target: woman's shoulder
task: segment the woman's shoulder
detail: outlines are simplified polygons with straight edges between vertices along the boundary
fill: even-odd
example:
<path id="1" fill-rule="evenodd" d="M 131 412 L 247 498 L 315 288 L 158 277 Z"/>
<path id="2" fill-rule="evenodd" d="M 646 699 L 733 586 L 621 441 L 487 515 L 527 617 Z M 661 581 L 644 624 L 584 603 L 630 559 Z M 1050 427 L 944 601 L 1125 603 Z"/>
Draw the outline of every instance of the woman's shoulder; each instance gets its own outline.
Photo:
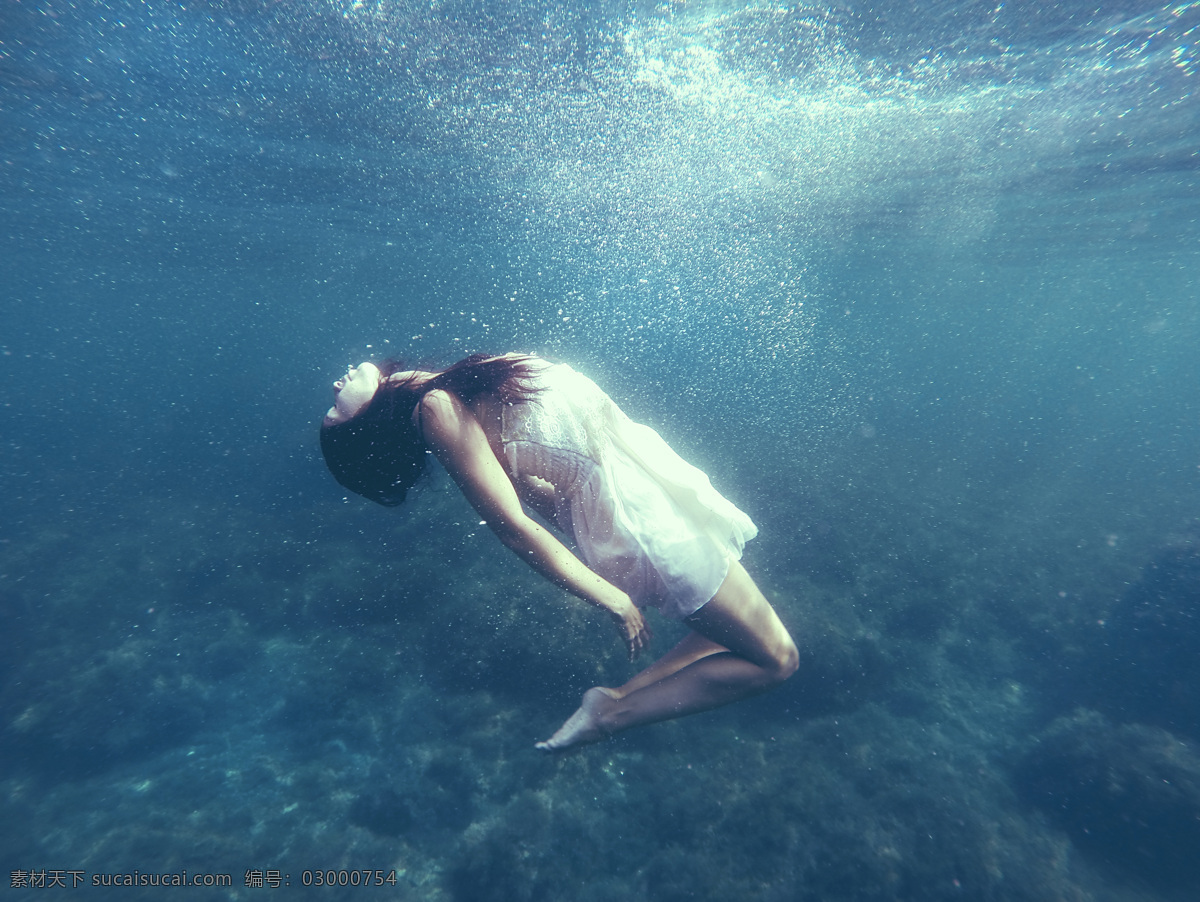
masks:
<path id="1" fill-rule="evenodd" d="M 414 425 L 422 436 L 428 440 L 431 430 L 443 434 L 447 434 L 459 431 L 463 422 L 475 418 L 475 410 L 453 392 L 442 388 L 435 388 L 422 395 L 415 405 L 412 415 Z"/>

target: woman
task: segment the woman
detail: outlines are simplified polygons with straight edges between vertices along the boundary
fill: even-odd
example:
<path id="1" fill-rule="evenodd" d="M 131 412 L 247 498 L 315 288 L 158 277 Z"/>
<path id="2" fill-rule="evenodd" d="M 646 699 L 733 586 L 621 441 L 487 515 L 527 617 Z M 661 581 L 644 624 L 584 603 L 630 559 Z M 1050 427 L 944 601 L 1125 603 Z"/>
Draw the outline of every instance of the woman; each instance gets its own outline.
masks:
<path id="1" fill-rule="evenodd" d="M 436 456 L 498 538 L 548 580 L 611 614 L 633 660 L 647 646 L 651 635 L 640 608 L 653 605 L 692 630 L 673 650 L 618 688 L 594 687 L 584 694 L 580 708 L 539 749 L 552 751 L 596 741 L 621 730 L 714 708 L 762 692 L 787 679 L 797 668 L 797 650 L 785 627 L 739 562 L 744 543 L 758 532 L 748 517 L 714 490 L 705 474 L 680 459 L 652 429 L 634 423 L 590 380 L 570 369 L 528 355 L 474 355 L 440 372 L 401 369 L 398 363 L 360 363 L 334 384 L 335 399 L 322 424 L 321 445 L 329 469 L 342 486 L 384 505 L 399 505 L 422 471 L 427 451 Z M 583 562 L 525 511 L 527 505 L 576 540 Z"/>

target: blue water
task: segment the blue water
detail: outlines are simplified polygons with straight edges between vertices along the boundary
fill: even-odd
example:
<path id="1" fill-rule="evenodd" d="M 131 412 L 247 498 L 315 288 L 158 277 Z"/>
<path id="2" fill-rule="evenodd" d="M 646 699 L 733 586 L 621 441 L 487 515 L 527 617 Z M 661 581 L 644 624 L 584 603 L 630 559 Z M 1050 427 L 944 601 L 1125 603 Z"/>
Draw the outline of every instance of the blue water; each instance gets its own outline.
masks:
<path id="1" fill-rule="evenodd" d="M 42 0 L 0 9 L 0 369 L 5 383 L 0 488 L 0 850 L 17 898 L 42 897 L 23 874 L 230 874 L 230 886 L 188 889 L 196 899 L 251 899 L 246 872 L 276 872 L 294 888 L 316 869 L 394 872 L 394 884 L 295 892 L 440 900 L 1175 900 L 1200 892 L 1200 566 L 1200 200 L 1199 4 L 666 4 L 412 3 L 333 0 L 80 4 Z M 438 473 L 398 512 L 347 499 L 320 463 L 315 427 L 339 368 L 373 354 L 448 361 L 473 350 L 531 350 L 573 363 L 707 472 L 761 527 L 746 562 L 799 641 L 803 667 L 782 689 L 747 704 L 645 729 L 560 759 L 533 752 L 589 687 L 630 673 L 609 627 L 512 559 Z M 161 888 L 94 892 L 157 900 Z M 677 633 L 659 622 L 659 650 Z"/>

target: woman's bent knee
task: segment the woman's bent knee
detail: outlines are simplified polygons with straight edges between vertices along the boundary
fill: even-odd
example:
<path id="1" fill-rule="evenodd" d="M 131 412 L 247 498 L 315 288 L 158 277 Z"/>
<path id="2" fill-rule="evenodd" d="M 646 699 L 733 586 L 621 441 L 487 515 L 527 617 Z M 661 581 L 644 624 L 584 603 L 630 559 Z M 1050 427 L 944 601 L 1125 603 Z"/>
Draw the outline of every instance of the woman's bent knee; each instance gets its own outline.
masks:
<path id="1" fill-rule="evenodd" d="M 773 656 L 772 676 L 777 684 L 786 680 L 796 672 L 799 666 L 799 659 L 798 650 L 792 638 L 788 635 Z"/>
<path id="2" fill-rule="evenodd" d="M 731 562 L 729 573 L 717 594 L 685 622 L 703 636 L 759 666 L 764 689 L 785 681 L 795 673 L 799 664 L 799 655 L 794 641 L 769 602 L 739 562 Z"/>

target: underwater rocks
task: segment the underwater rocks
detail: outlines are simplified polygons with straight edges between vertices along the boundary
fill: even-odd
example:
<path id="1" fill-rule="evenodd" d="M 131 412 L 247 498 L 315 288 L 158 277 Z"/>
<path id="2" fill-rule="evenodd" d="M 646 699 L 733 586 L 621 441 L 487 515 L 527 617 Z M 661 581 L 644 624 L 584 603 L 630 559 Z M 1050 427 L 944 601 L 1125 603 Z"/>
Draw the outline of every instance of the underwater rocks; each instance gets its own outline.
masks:
<path id="1" fill-rule="evenodd" d="M 369 830 L 376 835 L 395 837 L 401 836 L 413 826 L 414 818 L 407 801 L 394 788 L 386 787 L 378 791 L 362 793 L 352 802 L 348 811 L 348 819 L 351 823 Z"/>
<path id="2" fill-rule="evenodd" d="M 149 640 L 139 639 L 93 655 L 91 659 L 65 666 L 62 661 L 47 660 L 39 670 L 31 664 L 22 672 L 22 686 L 33 688 L 24 695 L 24 705 L 10 707 L 17 712 L 7 727 L 5 741 L 28 752 L 27 760 L 60 773 L 92 773 L 118 761 L 145 757 L 186 741 L 205 722 L 209 707 L 204 688 L 186 672 L 174 655 Z"/>
<path id="3" fill-rule="evenodd" d="M 476 812 L 472 801 L 478 790 L 477 783 L 467 764 L 448 755 L 437 755 L 426 767 L 420 779 L 401 789 L 386 785 L 381 787 L 372 786 L 357 796 L 351 803 L 347 812 L 348 821 L 381 837 L 400 837 L 412 830 L 427 835 L 432 831 L 461 832 L 469 825 Z"/>
<path id="4" fill-rule="evenodd" d="M 1081 848 L 1092 852 L 1099 861 L 1130 873 L 1159 888 L 1200 890 L 1200 751 L 1194 743 L 1200 741 L 1200 528 L 1193 527 L 1188 535 L 1164 548 L 1147 566 L 1104 621 L 1100 639 L 1083 646 L 1079 665 L 1060 682 L 1059 701 L 1076 710 L 1055 720 L 1021 756 L 1014 773 L 1020 793 L 1055 819 Z"/>
<path id="5" fill-rule="evenodd" d="M 1138 724 L 1115 725 L 1097 711 L 1081 710 L 1053 722 L 1022 756 L 1014 772 L 1020 793 L 1054 818 L 1081 848 L 1089 850 L 1103 862 L 1125 870 L 1160 888 L 1200 889 L 1200 756 L 1196 747 L 1159 728 Z"/>
<path id="6" fill-rule="evenodd" d="M 452 902 L 551 902 L 568 898 L 582 902 L 645 897 L 634 890 L 637 875 L 622 871 L 622 866 L 631 869 L 644 862 L 643 848 L 652 835 L 634 813 L 646 813 L 637 800 L 630 800 L 630 826 L 623 830 L 605 809 L 608 799 L 592 793 L 586 801 L 545 791 L 524 790 L 515 795 L 491 815 L 464 832 L 443 875 L 445 889 Z M 604 782 L 587 780 L 590 785 Z"/>
<path id="7" fill-rule="evenodd" d="M 792 711 L 807 716 L 816 716 L 842 711 L 852 710 L 876 693 L 886 682 L 887 659 L 878 637 L 867 635 L 846 635 L 820 628 L 827 624 L 812 624 L 799 641 L 799 665 L 796 675 L 774 695 L 786 698 Z"/>
<path id="8" fill-rule="evenodd" d="M 1187 538 L 1167 546 L 1144 570 L 1141 577 L 1122 598 L 1105 623 L 1103 645 L 1092 661 L 1090 685 L 1098 691 L 1088 704 L 1120 720 L 1154 724 L 1200 741 L 1200 527 L 1193 527 Z"/>

